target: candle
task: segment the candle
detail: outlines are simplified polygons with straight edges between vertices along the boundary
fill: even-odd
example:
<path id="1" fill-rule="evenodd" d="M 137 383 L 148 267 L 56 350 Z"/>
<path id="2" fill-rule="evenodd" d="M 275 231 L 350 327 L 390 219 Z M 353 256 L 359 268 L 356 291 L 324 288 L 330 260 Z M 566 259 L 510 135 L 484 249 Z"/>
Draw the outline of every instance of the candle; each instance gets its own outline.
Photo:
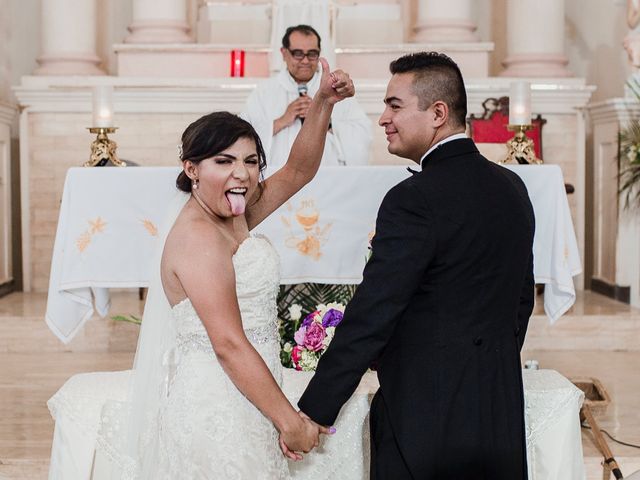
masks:
<path id="1" fill-rule="evenodd" d="M 94 86 L 92 98 L 93 102 L 93 127 L 99 127 L 106 128 L 113 127 L 113 87 L 109 85 L 100 85 Z"/>
<path id="2" fill-rule="evenodd" d="M 245 55 L 245 50 L 237 50 L 235 49 L 231 51 L 231 77 L 244 77 Z"/>
<path id="3" fill-rule="evenodd" d="M 509 106 L 509 125 L 531 125 L 531 97 L 530 82 L 519 81 L 511 83 L 510 87 Z"/>

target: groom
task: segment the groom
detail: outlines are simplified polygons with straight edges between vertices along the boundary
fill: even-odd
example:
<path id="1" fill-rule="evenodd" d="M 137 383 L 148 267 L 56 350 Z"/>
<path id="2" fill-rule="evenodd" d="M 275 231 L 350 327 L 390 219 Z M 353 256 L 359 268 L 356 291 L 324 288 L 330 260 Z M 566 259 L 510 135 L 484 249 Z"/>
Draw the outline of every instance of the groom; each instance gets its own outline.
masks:
<path id="1" fill-rule="evenodd" d="M 332 425 L 369 366 L 376 363 L 380 387 L 372 401 L 370 417 L 371 445 L 371 478 L 378 480 L 483 480 L 519 480 L 527 477 L 520 351 L 534 300 L 532 243 L 534 232 L 534 215 L 525 186 L 516 174 L 482 157 L 471 139 L 465 137 L 466 93 L 460 70 L 448 56 L 432 52 L 406 55 L 390 63 L 391 77 L 384 100 L 386 108 L 378 123 L 385 128 L 389 152 L 421 164 L 423 169 L 388 191 L 379 210 L 371 257 L 364 270 L 363 280 L 347 308 L 343 320 L 298 405 L 302 412 L 321 425 Z"/>

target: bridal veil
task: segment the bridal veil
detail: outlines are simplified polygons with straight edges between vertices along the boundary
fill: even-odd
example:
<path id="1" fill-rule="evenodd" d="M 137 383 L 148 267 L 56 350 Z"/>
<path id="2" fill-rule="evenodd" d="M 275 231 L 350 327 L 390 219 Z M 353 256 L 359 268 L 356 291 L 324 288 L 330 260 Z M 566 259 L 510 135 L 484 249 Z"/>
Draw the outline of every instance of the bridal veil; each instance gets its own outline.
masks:
<path id="1" fill-rule="evenodd" d="M 126 401 L 110 405 L 103 416 L 97 441 L 99 446 L 111 463 L 111 479 L 154 478 L 153 473 L 158 463 L 158 413 L 163 398 L 167 395 L 169 383 L 175 370 L 177 352 L 175 348 L 175 332 L 171 307 L 164 293 L 161 280 L 160 267 L 165 241 L 176 219 L 189 198 L 189 194 L 178 191 L 170 203 L 165 219 L 160 229 L 157 248 L 149 277 L 149 288 L 144 309 L 135 358 Z"/>

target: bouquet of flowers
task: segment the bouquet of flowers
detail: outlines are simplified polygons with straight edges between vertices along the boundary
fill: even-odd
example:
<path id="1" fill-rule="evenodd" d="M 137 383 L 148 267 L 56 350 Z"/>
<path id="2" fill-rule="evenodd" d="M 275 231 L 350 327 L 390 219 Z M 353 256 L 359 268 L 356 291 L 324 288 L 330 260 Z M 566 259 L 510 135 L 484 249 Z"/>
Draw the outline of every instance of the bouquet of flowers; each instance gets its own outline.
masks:
<path id="1" fill-rule="evenodd" d="M 320 358 L 332 340 L 336 326 L 342 321 L 344 310 L 344 305 L 339 303 L 319 304 L 315 310 L 307 315 L 302 320 L 302 308 L 297 304 L 293 304 L 289 309 L 290 318 L 294 325 L 289 331 L 293 331 L 293 339 L 282 337 L 282 352 L 281 359 L 284 366 L 302 371 L 314 371 Z"/>

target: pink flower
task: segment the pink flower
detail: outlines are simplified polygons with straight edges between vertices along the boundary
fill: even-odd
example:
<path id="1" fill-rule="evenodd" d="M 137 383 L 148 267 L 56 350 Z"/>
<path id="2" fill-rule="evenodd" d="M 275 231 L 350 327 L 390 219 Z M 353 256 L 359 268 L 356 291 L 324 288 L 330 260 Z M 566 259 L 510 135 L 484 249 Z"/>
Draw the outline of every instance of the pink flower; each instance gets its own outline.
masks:
<path id="1" fill-rule="evenodd" d="M 303 347 L 297 345 L 292 349 L 291 356 L 292 360 L 294 364 L 296 370 L 300 371 L 303 369 L 302 368 L 299 363 L 300 361 L 301 355 L 300 353 L 303 349 Z"/>
<path id="2" fill-rule="evenodd" d="M 326 335 L 325 330 L 322 326 L 323 325 L 313 322 L 306 328 L 304 339 L 304 345 L 308 350 L 316 352 L 323 349 L 323 341 Z"/>
<path id="3" fill-rule="evenodd" d="M 316 315 L 320 314 L 320 311 L 318 310 L 315 311 L 306 316 L 302 323 L 302 326 L 307 327 L 312 323 Z"/>
<path id="4" fill-rule="evenodd" d="M 301 346 L 304 345 L 304 339 L 306 334 L 307 328 L 306 326 L 302 326 L 294 335 L 294 339 L 297 345 Z"/>

